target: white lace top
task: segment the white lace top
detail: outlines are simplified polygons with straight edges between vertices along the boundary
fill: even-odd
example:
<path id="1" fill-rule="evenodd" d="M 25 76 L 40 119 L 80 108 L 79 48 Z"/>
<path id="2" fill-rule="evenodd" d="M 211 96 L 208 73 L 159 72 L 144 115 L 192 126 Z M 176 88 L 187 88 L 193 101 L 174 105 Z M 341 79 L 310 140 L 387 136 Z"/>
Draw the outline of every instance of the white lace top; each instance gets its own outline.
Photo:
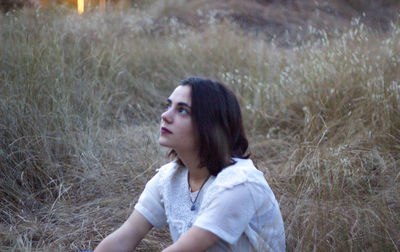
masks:
<path id="1" fill-rule="evenodd" d="M 256 169 L 250 159 L 240 159 L 234 158 L 236 164 L 226 167 L 216 176 L 211 176 L 202 188 L 195 204 L 196 209 L 191 211 L 192 204 L 190 197 L 194 200 L 198 192 L 190 193 L 187 179 L 188 173 L 187 168 L 180 168 L 174 161 L 161 167 L 156 175 L 148 182 L 135 207 L 155 228 L 164 228 L 168 223 L 173 242 L 175 242 L 193 225 L 210 231 L 222 239 L 207 251 L 285 251 L 285 237 L 283 221 L 278 204 L 273 193 L 261 172 Z"/>

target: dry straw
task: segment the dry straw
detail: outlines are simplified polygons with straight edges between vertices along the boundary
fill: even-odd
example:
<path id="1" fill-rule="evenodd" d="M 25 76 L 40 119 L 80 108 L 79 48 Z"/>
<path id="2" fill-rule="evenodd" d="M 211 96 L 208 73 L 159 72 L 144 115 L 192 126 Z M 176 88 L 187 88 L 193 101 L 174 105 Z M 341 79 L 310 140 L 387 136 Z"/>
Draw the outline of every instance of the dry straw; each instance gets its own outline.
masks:
<path id="1" fill-rule="evenodd" d="M 0 160 L 1 173 L 0 194 L 0 251 L 68 251 L 90 249 L 126 219 L 145 183 L 165 161 L 164 152 L 157 144 L 160 105 L 178 81 L 191 75 L 207 76 L 221 80 L 230 86 L 239 96 L 251 144 L 253 158 L 266 177 L 279 200 L 286 227 L 288 251 L 346 251 L 350 250 L 399 251 L 400 203 L 399 173 L 400 147 L 400 56 L 400 28 L 397 22 L 385 33 L 370 30 L 356 19 L 347 31 L 334 34 L 321 30 L 309 29 L 311 36 L 319 39 L 304 41 L 300 46 L 287 48 L 244 34 L 229 23 L 212 20 L 211 25 L 204 25 L 201 31 L 181 24 L 173 19 L 158 20 L 141 11 L 99 13 L 93 12 L 80 16 L 66 9 L 55 9 L 48 11 L 25 11 L 0 15 Z M 140 250 L 156 250 L 170 244 L 168 231 L 151 233 L 140 245 Z"/>

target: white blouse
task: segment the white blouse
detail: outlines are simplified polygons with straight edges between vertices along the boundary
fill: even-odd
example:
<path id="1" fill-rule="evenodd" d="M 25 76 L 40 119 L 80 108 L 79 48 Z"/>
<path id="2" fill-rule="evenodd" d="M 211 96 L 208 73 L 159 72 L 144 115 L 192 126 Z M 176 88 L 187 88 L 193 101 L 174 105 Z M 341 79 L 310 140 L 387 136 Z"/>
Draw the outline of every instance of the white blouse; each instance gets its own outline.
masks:
<path id="1" fill-rule="evenodd" d="M 222 239 L 207 251 L 285 251 L 285 238 L 284 225 L 278 204 L 273 193 L 261 172 L 254 167 L 253 162 L 249 159 L 241 159 L 233 158 L 236 163 L 223 169 L 217 176 L 211 176 L 200 191 L 191 193 L 188 184 L 188 169 L 179 167 L 175 162 L 171 162 L 161 167 L 156 175 L 148 182 L 135 207 L 154 227 L 163 229 L 168 223 L 173 242 L 175 242 L 193 225 L 209 231 Z M 191 211 L 192 203 L 196 197 L 199 192 L 195 205 L 195 210 Z"/>

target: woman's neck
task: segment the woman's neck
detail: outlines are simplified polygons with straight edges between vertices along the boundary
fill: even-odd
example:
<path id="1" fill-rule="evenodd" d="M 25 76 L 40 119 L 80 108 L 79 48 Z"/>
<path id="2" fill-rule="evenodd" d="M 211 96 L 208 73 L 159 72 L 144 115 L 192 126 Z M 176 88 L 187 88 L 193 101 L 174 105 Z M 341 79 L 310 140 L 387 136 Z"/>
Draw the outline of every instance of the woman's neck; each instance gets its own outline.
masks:
<path id="1" fill-rule="evenodd" d="M 178 156 L 188 170 L 189 182 L 190 187 L 192 191 L 196 191 L 200 189 L 201 186 L 204 182 L 209 176 L 210 174 L 207 168 L 205 167 L 200 167 L 200 161 L 197 154 L 191 153 L 187 153 L 183 154 L 178 152 Z"/>

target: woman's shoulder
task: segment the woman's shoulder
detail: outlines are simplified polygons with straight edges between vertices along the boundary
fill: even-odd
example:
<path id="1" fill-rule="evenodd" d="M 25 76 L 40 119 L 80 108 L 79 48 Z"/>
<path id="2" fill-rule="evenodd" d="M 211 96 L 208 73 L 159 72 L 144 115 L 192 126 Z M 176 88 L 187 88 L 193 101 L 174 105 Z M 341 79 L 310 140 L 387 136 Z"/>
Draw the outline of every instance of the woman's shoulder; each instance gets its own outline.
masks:
<path id="1" fill-rule="evenodd" d="M 163 165 L 159 168 L 158 167 L 157 172 L 163 172 L 161 173 L 170 172 L 175 170 L 179 167 L 178 166 L 175 160 L 173 161 L 172 161 L 168 163 Z"/>
<path id="2" fill-rule="evenodd" d="M 209 206 L 214 201 L 218 199 L 220 200 L 224 200 L 240 192 L 241 198 L 244 195 L 251 198 L 256 206 L 263 204 L 272 194 L 269 186 L 264 177 L 264 174 L 255 167 L 251 159 L 242 159 L 234 158 L 235 163 L 227 167 L 220 171 L 211 185 L 206 190 L 206 196 L 204 200 L 204 207 Z"/>
<path id="3" fill-rule="evenodd" d="M 232 158 L 235 163 L 223 169 L 216 177 L 214 184 L 216 186 L 226 188 L 231 188 L 237 185 L 245 183 L 247 184 L 258 185 L 264 187 L 268 187 L 267 183 L 262 172 L 257 169 L 251 159 L 246 159 Z"/>
<path id="4" fill-rule="evenodd" d="M 179 166 L 176 161 L 172 161 L 162 166 L 158 169 L 157 170 L 157 175 L 161 180 L 165 180 L 172 177 L 173 176 L 182 171 L 182 170 Z"/>

